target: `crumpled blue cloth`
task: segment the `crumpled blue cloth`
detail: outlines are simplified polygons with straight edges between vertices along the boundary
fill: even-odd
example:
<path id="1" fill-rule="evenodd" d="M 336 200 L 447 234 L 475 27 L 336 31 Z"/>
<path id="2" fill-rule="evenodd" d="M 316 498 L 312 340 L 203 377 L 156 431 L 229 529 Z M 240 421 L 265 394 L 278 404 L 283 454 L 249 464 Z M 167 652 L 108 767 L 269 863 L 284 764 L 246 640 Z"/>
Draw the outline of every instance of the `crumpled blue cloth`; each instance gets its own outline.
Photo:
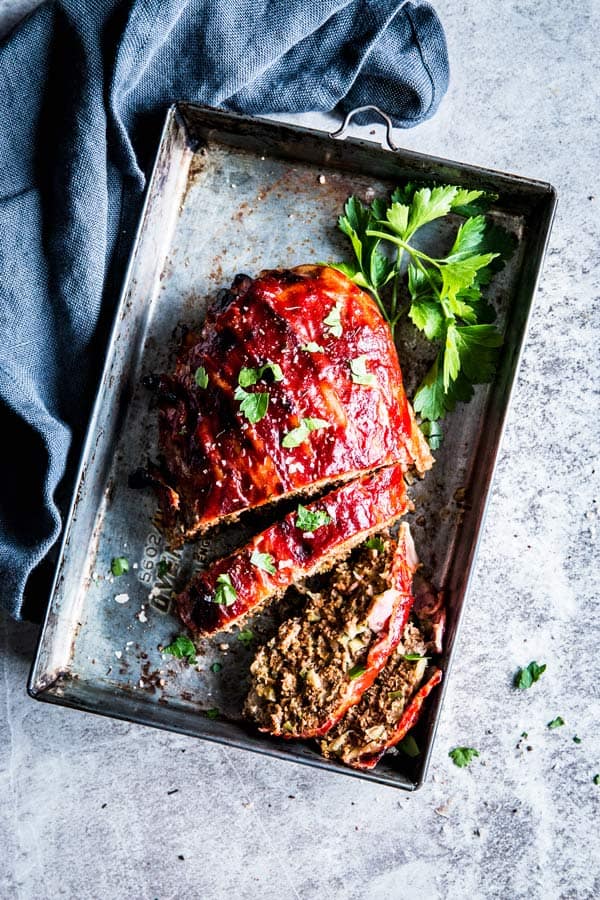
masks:
<path id="1" fill-rule="evenodd" d="M 97 378 L 125 259 L 160 124 L 168 104 L 179 98 L 250 113 L 346 110 L 373 102 L 389 113 L 397 126 L 413 126 L 433 114 L 448 85 L 448 63 L 443 31 L 432 6 L 419 0 L 303 0 L 59 0 L 42 6 L 0 45 L 0 602 L 15 618 L 36 616 L 47 598 L 44 560 L 58 538 Z M 23 605 L 26 584 L 33 605 Z"/>

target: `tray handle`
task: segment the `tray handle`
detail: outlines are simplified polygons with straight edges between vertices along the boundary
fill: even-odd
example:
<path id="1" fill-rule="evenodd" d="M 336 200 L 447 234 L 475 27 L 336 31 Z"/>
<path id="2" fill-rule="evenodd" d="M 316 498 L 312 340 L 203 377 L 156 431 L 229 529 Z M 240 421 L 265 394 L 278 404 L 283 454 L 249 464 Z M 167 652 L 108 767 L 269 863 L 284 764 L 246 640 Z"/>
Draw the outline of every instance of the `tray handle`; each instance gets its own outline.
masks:
<path id="1" fill-rule="evenodd" d="M 330 132 L 329 136 L 334 139 L 343 139 L 354 116 L 365 111 L 372 111 L 377 113 L 384 121 L 386 125 L 385 144 L 382 140 L 382 146 L 386 146 L 392 151 L 397 151 L 399 148 L 393 140 L 393 125 L 389 116 L 378 107 L 374 105 L 365 105 L 354 109 L 348 112 L 341 126 L 335 132 Z"/>

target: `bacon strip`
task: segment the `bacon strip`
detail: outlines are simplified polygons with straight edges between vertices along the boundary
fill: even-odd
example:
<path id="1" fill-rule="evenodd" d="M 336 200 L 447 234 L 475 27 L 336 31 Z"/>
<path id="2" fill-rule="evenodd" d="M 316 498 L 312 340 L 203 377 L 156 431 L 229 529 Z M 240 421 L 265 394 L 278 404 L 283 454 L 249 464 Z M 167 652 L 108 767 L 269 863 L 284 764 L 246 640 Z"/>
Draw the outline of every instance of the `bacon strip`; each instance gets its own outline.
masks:
<path id="1" fill-rule="evenodd" d="M 207 570 L 198 574 L 176 599 L 179 615 L 186 626 L 197 635 L 209 635 L 231 627 L 272 598 L 280 595 L 293 583 L 329 567 L 372 533 L 392 524 L 408 510 L 409 502 L 406 495 L 402 464 L 381 469 L 369 476 L 347 483 L 318 500 L 306 505 L 308 512 L 326 511 L 332 521 L 315 529 L 313 533 L 305 533 L 296 526 L 297 513 L 293 512 L 255 537 L 243 548 L 216 562 Z M 406 617 L 399 626 L 396 615 L 393 620 L 393 633 L 374 648 L 372 666 L 379 665 L 379 659 L 387 658 L 389 641 L 399 640 Z M 215 603 L 219 576 L 227 576 L 235 592 L 235 600 L 229 605 Z M 275 565 L 275 574 L 270 574 L 251 561 L 254 552 L 270 555 Z M 398 579 L 405 577 L 399 570 Z"/>
<path id="2" fill-rule="evenodd" d="M 431 692 L 442 680 L 442 673 L 441 669 L 435 669 L 430 677 L 425 683 L 413 696 L 410 702 L 405 708 L 395 727 L 388 735 L 386 740 L 374 751 L 356 756 L 346 751 L 341 753 L 339 758 L 346 764 L 354 768 L 365 770 L 369 770 L 375 767 L 385 752 L 402 741 L 409 731 L 416 723 L 419 717 L 424 703 Z"/>

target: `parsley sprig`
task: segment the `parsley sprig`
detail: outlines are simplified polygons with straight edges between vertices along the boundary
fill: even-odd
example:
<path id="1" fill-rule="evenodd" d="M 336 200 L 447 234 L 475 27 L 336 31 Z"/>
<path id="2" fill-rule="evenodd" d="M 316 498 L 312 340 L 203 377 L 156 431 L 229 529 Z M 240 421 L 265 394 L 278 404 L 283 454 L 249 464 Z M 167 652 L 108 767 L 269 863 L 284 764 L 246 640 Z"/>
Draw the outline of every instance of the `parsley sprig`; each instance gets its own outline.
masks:
<path id="1" fill-rule="evenodd" d="M 368 206 L 356 197 L 349 197 L 337 226 L 351 241 L 355 259 L 352 263 L 336 263 L 333 267 L 343 272 L 355 283 L 371 292 L 393 333 L 401 318 L 406 314 L 416 327 L 440 347 L 435 359 L 414 397 L 414 407 L 424 421 L 436 423 L 460 401 L 465 402 L 473 396 L 473 385 L 490 382 L 493 377 L 502 336 L 493 323 L 495 312 L 483 297 L 483 289 L 514 250 L 514 239 L 483 215 L 495 196 L 479 190 L 469 190 L 452 185 L 422 188 L 410 183 L 393 191 L 389 202 L 379 197 Z M 459 226 L 449 253 L 444 257 L 433 257 L 415 244 L 414 239 L 425 225 L 451 213 L 464 217 L 465 221 Z M 427 429 L 431 444 L 439 445 L 441 434 L 436 424 Z"/>

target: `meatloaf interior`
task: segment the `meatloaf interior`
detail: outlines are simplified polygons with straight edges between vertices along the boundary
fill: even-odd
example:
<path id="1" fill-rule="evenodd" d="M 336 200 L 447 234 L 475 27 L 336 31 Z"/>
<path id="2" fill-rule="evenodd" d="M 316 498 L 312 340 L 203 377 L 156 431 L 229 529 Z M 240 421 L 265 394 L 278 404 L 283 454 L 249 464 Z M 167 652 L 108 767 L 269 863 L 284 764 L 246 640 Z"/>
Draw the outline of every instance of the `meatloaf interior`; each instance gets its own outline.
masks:
<path id="1" fill-rule="evenodd" d="M 251 685 L 244 711 L 261 729 L 277 735 L 300 737 L 317 736 L 344 712 L 349 696 L 356 703 L 354 687 L 372 665 L 371 653 L 394 614 L 392 605 L 388 603 L 398 549 L 398 541 L 388 531 L 365 543 L 308 588 L 294 588 L 305 596 L 303 613 L 284 622 L 275 637 L 259 650 L 251 667 Z"/>

